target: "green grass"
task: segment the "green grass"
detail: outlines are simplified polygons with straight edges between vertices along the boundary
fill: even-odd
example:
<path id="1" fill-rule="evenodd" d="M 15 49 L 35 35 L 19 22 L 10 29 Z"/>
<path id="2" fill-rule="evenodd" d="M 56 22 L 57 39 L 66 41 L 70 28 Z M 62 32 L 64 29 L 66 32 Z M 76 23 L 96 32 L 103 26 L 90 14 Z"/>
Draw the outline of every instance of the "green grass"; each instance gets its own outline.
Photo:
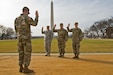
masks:
<path id="1" fill-rule="evenodd" d="M 113 39 L 83 39 L 81 43 L 80 52 L 84 52 L 93 53 L 91 52 L 97 53 L 95 52 L 102 53 L 107 53 L 105 52 L 109 53 L 113 53 Z M 0 40 L 0 53 L 5 52 L 18 52 L 17 49 L 17 40 Z M 44 47 L 44 43 L 43 38 L 39 38 L 37 39 L 32 39 L 32 46 L 33 52 L 40 53 L 45 52 Z M 53 38 L 51 49 L 51 51 L 55 53 L 58 52 L 57 41 L 56 37 L 54 40 Z M 73 52 L 72 47 L 72 43 L 71 39 L 69 39 L 66 44 L 66 50 L 65 48 L 66 52 Z"/>
<path id="2" fill-rule="evenodd" d="M 83 40 L 81 43 L 81 52 L 103 52 L 101 53 L 109 52 L 109 53 L 113 52 L 113 39 L 85 39 L 87 40 Z"/>

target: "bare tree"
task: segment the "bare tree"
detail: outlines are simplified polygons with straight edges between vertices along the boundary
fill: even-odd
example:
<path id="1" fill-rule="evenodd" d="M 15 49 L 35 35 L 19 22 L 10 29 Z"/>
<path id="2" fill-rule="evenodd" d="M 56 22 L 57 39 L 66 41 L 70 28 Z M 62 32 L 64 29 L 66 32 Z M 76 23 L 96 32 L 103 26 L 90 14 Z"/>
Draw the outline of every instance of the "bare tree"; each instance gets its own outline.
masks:
<path id="1" fill-rule="evenodd" d="M 2 25 L 0 25 L 0 28 L 1 40 L 3 40 L 6 32 L 6 27 L 5 27 Z"/>
<path id="2" fill-rule="evenodd" d="M 93 34 L 94 36 L 96 32 L 96 34 L 99 38 L 99 34 L 102 34 L 103 37 L 105 37 L 105 34 L 110 37 L 109 38 L 112 36 L 110 35 L 113 34 L 112 30 L 113 32 L 112 28 L 113 30 L 113 17 L 112 17 L 108 19 L 105 19 L 95 22 L 94 23 L 89 29 L 89 31 L 92 37 L 94 37 Z M 108 33 L 109 33 L 110 34 L 108 34 Z"/>
<path id="3" fill-rule="evenodd" d="M 89 32 L 89 28 L 86 28 L 83 33 L 84 34 L 84 38 L 87 38 L 90 31 Z"/>
<path id="4" fill-rule="evenodd" d="M 14 32 L 12 28 L 8 27 L 7 30 L 7 35 L 10 39 L 12 37 L 10 36 L 14 34 Z"/>
<path id="5" fill-rule="evenodd" d="M 0 28 L 1 40 L 11 38 L 11 35 L 15 34 L 14 33 L 13 29 L 9 27 L 8 28 L 2 25 L 0 25 Z"/>
<path id="6" fill-rule="evenodd" d="M 90 28 L 90 31 L 93 39 L 94 38 L 97 37 L 95 36 L 99 37 L 98 30 L 98 28 L 94 25 L 93 24 Z"/>
<path id="7" fill-rule="evenodd" d="M 105 35 L 106 29 L 108 26 L 107 21 L 105 20 L 100 20 L 102 21 L 98 22 L 96 26 L 97 26 L 99 32 L 100 31 L 102 33 L 102 37 L 106 36 Z"/>

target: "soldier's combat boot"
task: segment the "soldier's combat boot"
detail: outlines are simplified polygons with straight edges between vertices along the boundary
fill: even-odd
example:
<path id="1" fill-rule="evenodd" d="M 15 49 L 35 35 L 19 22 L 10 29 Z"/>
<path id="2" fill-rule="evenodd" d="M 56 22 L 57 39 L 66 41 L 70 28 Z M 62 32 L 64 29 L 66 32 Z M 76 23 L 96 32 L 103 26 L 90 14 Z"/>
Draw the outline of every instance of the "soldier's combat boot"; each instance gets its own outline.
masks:
<path id="1" fill-rule="evenodd" d="M 33 73 L 34 71 L 30 69 L 29 70 L 27 66 L 25 66 L 23 72 L 24 73 Z"/>
<path id="2" fill-rule="evenodd" d="M 75 57 L 74 55 L 73 59 L 77 58 L 77 54 L 75 53 L 74 52 Z"/>
<path id="3" fill-rule="evenodd" d="M 50 56 L 50 54 L 47 55 Z"/>
<path id="4" fill-rule="evenodd" d="M 77 57 L 75 56 L 72 58 L 75 59 Z"/>
<path id="5" fill-rule="evenodd" d="M 49 56 L 47 54 L 44 56 Z"/>
<path id="6" fill-rule="evenodd" d="M 20 65 L 19 72 L 23 72 L 23 68 L 24 69 L 22 65 Z"/>
<path id="7" fill-rule="evenodd" d="M 78 55 L 77 53 L 76 58 L 79 59 L 79 54 Z"/>
<path id="8" fill-rule="evenodd" d="M 46 54 L 45 56 L 50 56 L 50 54 Z"/>
<path id="9" fill-rule="evenodd" d="M 62 56 L 61 52 L 60 55 L 57 57 L 62 57 Z"/>
<path id="10" fill-rule="evenodd" d="M 62 57 L 64 57 L 64 53 L 63 52 Z"/>
<path id="11" fill-rule="evenodd" d="M 79 58 L 79 56 L 74 56 L 73 59 L 77 58 L 78 60 Z"/>

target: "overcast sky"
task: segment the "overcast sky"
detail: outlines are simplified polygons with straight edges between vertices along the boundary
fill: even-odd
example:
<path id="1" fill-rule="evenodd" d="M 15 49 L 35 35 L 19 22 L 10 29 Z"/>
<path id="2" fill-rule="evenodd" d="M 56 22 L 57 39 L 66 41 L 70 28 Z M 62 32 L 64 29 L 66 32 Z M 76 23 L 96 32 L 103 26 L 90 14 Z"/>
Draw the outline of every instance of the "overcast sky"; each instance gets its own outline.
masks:
<path id="1" fill-rule="evenodd" d="M 62 23 L 64 23 L 64 28 L 66 28 L 68 23 L 72 24 L 70 28 L 74 27 L 74 24 L 76 21 L 79 22 L 79 26 L 82 30 L 82 31 L 86 28 L 90 27 L 94 22 L 104 19 L 109 18 L 112 16 L 113 16 L 113 0 L 53 0 L 54 2 L 54 21 L 57 26 L 56 28 L 59 28 L 59 24 Z M 10 27 L 14 28 L 14 22 L 15 18 L 19 16 L 22 12 L 22 8 L 25 6 L 29 7 L 30 11 L 30 15 L 33 19 L 35 16 L 35 11 L 38 10 L 39 12 L 39 21 L 38 26 L 34 27 L 33 26 L 31 30 L 33 33 L 31 34 L 37 36 L 42 35 L 41 32 L 42 25 L 46 30 L 46 26 L 49 25 L 50 25 L 50 1 L 52 0 L 0 0 L 0 24 L 6 26 L 6 27 Z"/>

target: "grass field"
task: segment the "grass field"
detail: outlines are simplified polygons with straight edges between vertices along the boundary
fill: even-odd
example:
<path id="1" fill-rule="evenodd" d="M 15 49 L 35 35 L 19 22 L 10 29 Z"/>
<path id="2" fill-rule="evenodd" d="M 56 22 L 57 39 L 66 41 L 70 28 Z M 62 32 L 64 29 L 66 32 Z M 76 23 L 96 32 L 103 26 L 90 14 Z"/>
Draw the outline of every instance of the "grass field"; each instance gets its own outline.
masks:
<path id="1" fill-rule="evenodd" d="M 90 53 L 95 52 L 93 53 L 97 52 L 102 53 L 107 53 L 105 52 L 109 53 L 113 53 L 113 39 L 83 39 L 81 43 L 80 53 L 81 52 L 86 52 Z M 14 52 L 12 53 L 17 52 L 17 40 L 0 40 L 0 53 L 5 52 Z M 36 39 L 32 39 L 32 46 L 33 52 L 35 52 L 40 53 L 45 52 L 44 47 L 44 43 L 43 38 L 40 38 Z M 54 53 L 58 52 L 57 41 L 56 37 L 54 40 L 53 38 L 51 51 Z M 69 39 L 66 44 L 66 50 L 65 48 L 66 52 L 71 52 L 69 53 L 73 52 L 72 47 L 72 43 L 71 39 Z"/>

